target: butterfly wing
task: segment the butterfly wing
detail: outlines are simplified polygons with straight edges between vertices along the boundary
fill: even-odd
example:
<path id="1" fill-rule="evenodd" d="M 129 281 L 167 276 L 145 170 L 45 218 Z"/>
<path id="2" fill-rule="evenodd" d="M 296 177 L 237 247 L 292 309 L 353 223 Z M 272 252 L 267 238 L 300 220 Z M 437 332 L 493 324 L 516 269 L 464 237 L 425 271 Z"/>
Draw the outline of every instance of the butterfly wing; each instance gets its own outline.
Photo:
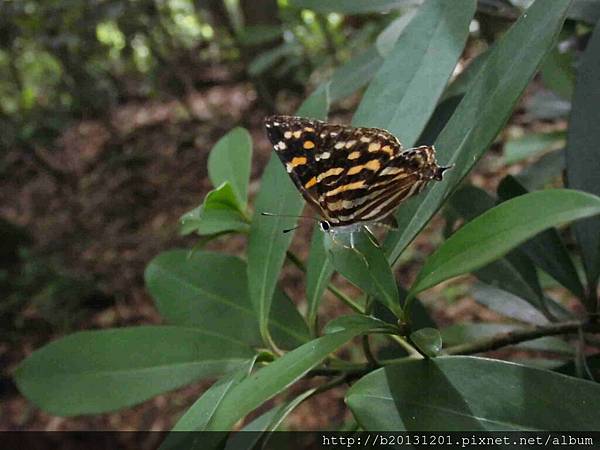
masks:
<path id="1" fill-rule="evenodd" d="M 319 133 L 325 122 L 292 116 L 270 116 L 265 119 L 265 125 L 268 137 L 273 147 L 295 185 L 307 202 L 313 206 L 326 218 L 326 213 L 317 201 L 315 188 L 316 182 L 312 181 L 319 174 L 319 169 L 316 164 L 315 151 L 319 143 Z"/>
<path id="2" fill-rule="evenodd" d="M 446 168 L 440 168 L 435 161 L 435 151 L 433 147 L 424 146 L 401 151 L 377 167 L 376 163 L 370 164 L 378 170 L 368 173 L 368 177 L 356 182 L 354 178 L 348 180 L 343 186 L 350 188 L 339 192 L 331 191 L 324 196 L 330 216 L 335 216 L 336 222 L 339 226 L 360 222 L 379 222 L 384 220 L 401 202 L 422 191 L 428 181 L 435 179 L 441 179 L 441 175 Z M 350 168 L 347 173 L 352 173 Z M 368 161 L 362 164 L 369 164 Z"/>
<path id="3" fill-rule="evenodd" d="M 320 121 L 292 116 L 271 116 L 264 120 L 268 136 L 291 178 L 305 199 L 311 204 L 334 226 L 348 225 L 362 221 L 381 221 L 401 202 L 421 190 L 427 181 L 437 175 L 434 148 L 426 146 L 405 150 L 397 139 L 388 131 L 376 128 L 358 128 L 330 124 Z"/>

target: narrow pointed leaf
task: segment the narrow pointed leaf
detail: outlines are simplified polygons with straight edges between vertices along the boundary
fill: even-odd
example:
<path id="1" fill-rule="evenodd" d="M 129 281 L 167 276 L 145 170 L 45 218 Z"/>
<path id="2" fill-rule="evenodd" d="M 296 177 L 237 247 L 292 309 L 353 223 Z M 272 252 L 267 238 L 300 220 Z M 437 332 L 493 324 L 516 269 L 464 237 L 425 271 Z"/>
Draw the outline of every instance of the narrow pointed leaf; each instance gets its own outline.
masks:
<path id="1" fill-rule="evenodd" d="M 238 369 L 227 374 L 217 381 L 208 389 L 199 398 L 177 422 L 165 440 L 161 445 L 160 450 L 174 449 L 183 448 L 184 443 L 194 437 L 189 432 L 205 430 L 219 404 L 229 391 L 249 375 L 255 362 L 256 358 L 252 358 Z"/>
<path id="2" fill-rule="evenodd" d="M 419 3 L 421 0 L 371 0 L 367 1 L 361 0 L 290 0 L 289 4 L 294 7 L 313 10 L 320 13 L 327 13 L 334 12 L 346 14 L 357 14 L 378 12 L 382 12 L 404 7 L 409 7 Z"/>
<path id="3" fill-rule="evenodd" d="M 600 428 L 600 416 L 592 413 L 583 414 L 582 411 L 590 411 L 590 406 L 600 402 L 600 386 L 595 383 L 565 376 L 548 371 L 497 360 L 462 356 L 458 357 L 442 357 L 426 360 L 410 360 L 375 371 L 364 377 L 352 386 L 348 392 L 346 400 L 358 423 L 367 431 L 508 431 L 512 430 L 547 431 L 594 431 Z"/>
<path id="4" fill-rule="evenodd" d="M 41 408 L 52 414 L 66 416 L 101 413 L 129 406 L 200 379 L 219 375 L 235 369 L 255 354 L 250 347 L 236 340 L 200 330 L 191 328 L 164 326 L 137 327 L 78 332 L 51 343 L 33 353 L 16 370 L 15 379 L 21 393 Z"/>
<path id="5" fill-rule="evenodd" d="M 490 285 L 498 287 L 526 300 L 537 308 L 541 307 L 543 294 L 538 279 L 535 267 L 527 257 L 518 251 L 513 251 L 503 257 L 475 271 L 474 275 L 480 280 Z M 460 188 L 453 194 L 449 201 L 449 207 L 455 211 L 467 221 L 472 220 L 494 206 L 495 206 L 497 199 L 485 191 L 474 186 L 468 185 Z"/>
<path id="6" fill-rule="evenodd" d="M 329 355 L 357 335 L 368 333 L 373 324 L 366 322 L 353 328 L 349 328 L 335 333 L 329 334 L 309 342 L 279 358 L 267 366 L 257 371 L 229 392 L 227 396 L 219 406 L 210 425 L 210 430 L 229 430 L 239 420 L 266 401 L 285 389 L 300 378 Z"/>
<path id="7" fill-rule="evenodd" d="M 600 121 L 600 80 L 598 76 L 600 72 L 600 23 L 595 28 L 577 71 L 576 85 L 573 100 L 573 107 L 568 134 L 567 155 L 567 175 L 569 187 L 600 195 L 600 159 L 597 152 L 600 147 L 600 129 L 597 125 Z M 575 224 L 575 233 L 581 249 L 590 289 L 594 291 L 600 274 L 600 218 L 595 217 Z"/>
<path id="8" fill-rule="evenodd" d="M 285 259 L 286 252 L 294 235 L 290 233 L 283 234 L 283 230 L 294 226 L 297 220 L 285 217 L 272 217 L 262 216 L 260 212 L 267 212 L 279 215 L 299 215 L 304 205 L 304 201 L 286 172 L 278 157 L 273 152 L 269 162 L 262 175 L 261 186 L 255 204 L 255 213 L 251 227 L 248 245 L 248 261 L 247 270 L 250 299 L 258 316 L 260 333 L 264 341 L 269 341 L 268 319 L 270 314 L 272 300 L 279 273 Z M 320 93 L 319 97 L 312 97 L 300 108 L 299 114 L 318 119 L 323 119 L 327 116 L 328 105 L 328 90 L 326 86 Z"/>
<path id="9" fill-rule="evenodd" d="M 393 133 L 408 147 L 412 146 L 423 129 L 434 109 L 449 79 L 461 53 L 469 31 L 469 24 L 475 11 L 476 2 L 472 0 L 457 0 L 450 2 L 435 0 L 426 0 L 403 30 L 382 66 L 369 86 L 353 119 L 353 125 L 384 128 Z"/>
<path id="10" fill-rule="evenodd" d="M 375 43 L 377 50 L 382 57 L 387 57 L 393 49 L 398 39 L 406 27 L 410 22 L 414 16 L 417 10 L 413 9 L 397 18 L 388 25 L 378 36 Z"/>
<path id="11" fill-rule="evenodd" d="M 474 299 L 480 304 L 485 306 L 498 313 L 515 320 L 536 325 L 544 325 L 548 324 L 548 319 L 538 310 L 525 300 L 514 295 L 506 291 L 480 283 L 477 283 L 472 290 Z"/>
<path id="12" fill-rule="evenodd" d="M 309 257 L 307 265 L 306 284 L 307 321 L 312 334 L 315 335 L 317 328 L 317 314 L 321 299 L 329 281 L 335 269 L 328 258 L 324 243 L 324 236 L 322 231 L 315 226 L 313 229 Z"/>
<path id="13" fill-rule="evenodd" d="M 462 227 L 453 235 L 432 255 L 428 258 L 411 290 L 412 295 L 452 277 L 473 271 L 502 256 L 510 250 L 536 234 L 550 227 L 559 225 L 570 221 L 592 216 L 600 213 L 600 198 L 583 192 L 564 189 L 557 189 L 530 193 L 507 201 L 488 211 Z"/>
<path id="14" fill-rule="evenodd" d="M 574 264 L 559 234 L 556 229 L 552 228 L 539 234 L 521 245 L 520 249 L 539 267 L 568 289 L 579 298 L 584 298 L 584 289 Z M 503 179 L 499 185 L 498 190 L 499 197 L 504 200 L 520 195 L 522 195 L 528 192 L 515 178 L 509 175 Z"/>
<path id="15" fill-rule="evenodd" d="M 534 3 L 496 44 L 489 54 L 452 117 L 436 141 L 439 161 L 444 164 L 455 164 L 454 169 L 447 172 L 443 181 L 436 184 L 412 201 L 399 208 L 396 215 L 402 228 L 389 234 L 385 244 L 391 261 L 395 264 L 402 252 L 426 224 L 486 150 L 506 122 L 521 94 L 532 78 L 548 50 L 552 47 L 561 28 L 570 0 L 556 0 L 551 8 L 547 8 L 547 2 L 539 0 Z"/>
<path id="16" fill-rule="evenodd" d="M 334 71 L 331 77 L 330 86 L 330 96 L 331 102 L 335 102 L 345 98 L 351 95 L 366 85 L 373 77 L 383 63 L 384 59 L 378 52 L 374 45 L 353 57 Z"/>

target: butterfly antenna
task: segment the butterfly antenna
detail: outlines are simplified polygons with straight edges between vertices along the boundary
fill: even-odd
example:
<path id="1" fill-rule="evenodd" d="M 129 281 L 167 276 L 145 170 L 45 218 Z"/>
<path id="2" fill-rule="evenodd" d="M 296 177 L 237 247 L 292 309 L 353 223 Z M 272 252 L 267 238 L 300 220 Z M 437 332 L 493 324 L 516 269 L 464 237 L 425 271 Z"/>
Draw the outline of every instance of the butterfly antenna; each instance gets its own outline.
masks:
<path id="1" fill-rule="evenodd" d="M 283 217 L 292 218 L 305 219 L 312 220 L 318 222 L 319 222 L 319 219 L 314 217 L 308 216 L 298 215 L 294 215 L 276 214 L 268 212 L 261 212 L 261 215 L 265 216 L 274 217 Z"/>
<path id="2" fill-rule="evenodd" d="M 265 216 L 274 217 L 285 217 L 301 219 L 305 219 L 312 220 L 318 222 L 319 222 L 319 219 L 315 218 L 316 217 L 297 215 L 291 215 L 277 214 L 266 212 L 261 212 L 261 215 Z M 292 228 L 281 230 L 285 234 L 295 230 L 301 226 L 299 225 L 296 226 Z"/>

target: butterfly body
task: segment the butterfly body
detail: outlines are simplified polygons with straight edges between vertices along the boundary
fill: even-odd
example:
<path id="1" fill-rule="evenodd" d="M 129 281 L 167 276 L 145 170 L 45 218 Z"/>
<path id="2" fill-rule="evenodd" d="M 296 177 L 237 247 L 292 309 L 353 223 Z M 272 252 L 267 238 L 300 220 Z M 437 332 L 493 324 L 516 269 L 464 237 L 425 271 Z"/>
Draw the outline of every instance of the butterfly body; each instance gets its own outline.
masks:
<path id="1" fill-rule="evenodd" d="M 395 221 L 391 214 L 402 201 L 420 192 L 430 180 L 442 180 L 442 174 L 449 167 L 439 167 L 435 159 L 435 149 L 431 145 L 405 149 L 396 137 L 387 131 L 379 128 L 359 128 L 327 123 L 322 121 L 293 116 L 276 115 L 265 118 L 267 134 L 276 152 L 294 183 L 304 197 L 322 216 L 321 229 L 333 233 L 352 233 L 367 225 L 386 223 L 392 225 Z"/>

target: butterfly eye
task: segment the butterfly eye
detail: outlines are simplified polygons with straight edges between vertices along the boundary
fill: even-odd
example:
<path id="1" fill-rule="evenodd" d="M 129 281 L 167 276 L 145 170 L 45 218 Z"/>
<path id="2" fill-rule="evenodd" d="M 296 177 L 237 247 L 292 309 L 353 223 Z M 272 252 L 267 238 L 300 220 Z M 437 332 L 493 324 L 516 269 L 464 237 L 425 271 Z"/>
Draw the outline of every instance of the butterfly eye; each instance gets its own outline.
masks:
<path id="1" fill-rule="evenodd" d="M 325 221 L 326 220 L 321 220 L 319 223 L 321 230 L 325 232 L 330 230 L 331 226 L 330 226 L 329 222 Z"/>

